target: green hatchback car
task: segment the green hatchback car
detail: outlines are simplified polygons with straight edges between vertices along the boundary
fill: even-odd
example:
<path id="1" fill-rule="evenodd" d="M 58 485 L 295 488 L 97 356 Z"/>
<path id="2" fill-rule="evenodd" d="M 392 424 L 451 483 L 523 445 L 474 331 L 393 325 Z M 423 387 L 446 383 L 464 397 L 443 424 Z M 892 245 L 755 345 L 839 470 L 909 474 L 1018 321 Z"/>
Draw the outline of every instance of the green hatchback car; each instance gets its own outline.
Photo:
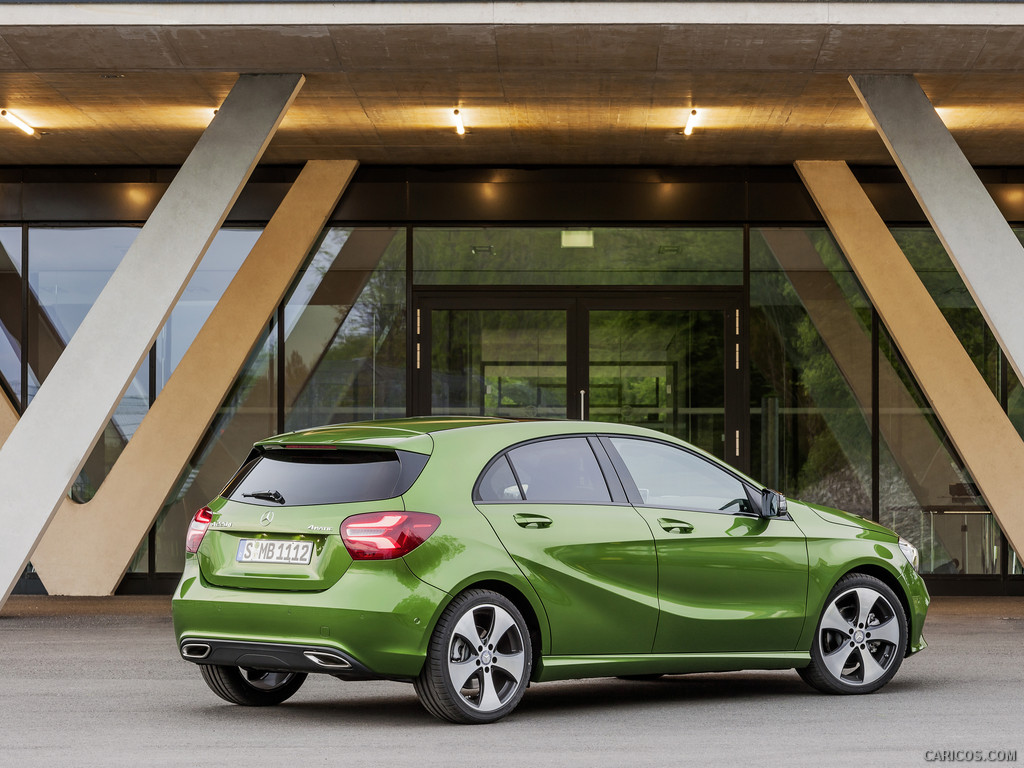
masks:
<path id="1" fill-rule="evenodd" d="M 895 675 L 904 657 L 925 648 L 922 630 L 929 601 L 913 546 L 879 524 L 828 508 L 788 500 L 684 442 L 647 429 L 605 423 L 434 417 L 358 423 L 299 431 L 260 441 L 218 498 L 196 513 L 187 533 L 185 570 L 173 598 L 174 626 L 182 659 L 195 663 L 214 694 L 239 705 L 275 705 L 294 695 L 310 672 L 347 680 L 384 679 L 412 682 L 424 707 L 438 718 L 459 723 L 492 723 L 515 709 L 530 682 L 609 676 L 630 677 L 750 669 L 794 669 L 818 691 L 843 694 L 875 692 Z"/>

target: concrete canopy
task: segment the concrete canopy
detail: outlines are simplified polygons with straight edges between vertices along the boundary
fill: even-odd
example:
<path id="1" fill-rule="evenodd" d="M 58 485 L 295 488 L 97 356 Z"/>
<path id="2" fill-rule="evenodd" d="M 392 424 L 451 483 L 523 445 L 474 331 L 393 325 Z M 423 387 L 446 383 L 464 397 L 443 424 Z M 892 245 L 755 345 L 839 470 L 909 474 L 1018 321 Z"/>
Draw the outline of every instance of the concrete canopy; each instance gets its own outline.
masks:
<path id="1" fill-rule="evenodd" d="M 0 4 L 0 104 L 46 133 L 34 142 L 1 122 L 0 165 L 69 164 L 181 164 L 239 73 L 302 71 L 309 79 L 263 159 L 266 164 L 349 157 L 376 164 L 787 164 L 806 157 L 870 164 L 891 162 L 883 144 L 845 79 L 851 72 L 914 72 L 972 164 L 1024 164 L 1024 145 L 1014 140 L 1024 97 L 1021 44 L 1024 39 L 1024 4 L 1016 3 L 331 3 L 196 3 L 174 4 Z M 702 110 L 698 130 L 691 138 L 678 135 L 691 106 Z M 451 109 L 462 110 L 469 133 L 459 138 L 453 128 Z"/>

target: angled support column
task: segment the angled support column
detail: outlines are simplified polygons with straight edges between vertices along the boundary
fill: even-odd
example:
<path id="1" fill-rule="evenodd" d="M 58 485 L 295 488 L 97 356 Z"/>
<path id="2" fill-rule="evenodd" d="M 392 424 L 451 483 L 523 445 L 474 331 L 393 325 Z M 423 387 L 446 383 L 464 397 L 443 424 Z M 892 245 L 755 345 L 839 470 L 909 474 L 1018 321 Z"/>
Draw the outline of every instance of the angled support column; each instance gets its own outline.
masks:
<path id="1" fill-rule="evenodd" d="M 4 489 L 0 515 L 0 606 L 5 602 L 40 539 L 188 281 L 305 80 L 301 75 L 242 75 L 210 123 L 26 411 L 0 450 L 0 488 Z"/>
<path id="2" fill-rule="evenodd" d="M 796 168 L 861 283 L 1010 542 L 1018 552 L 1024 551 L 1024 494 L 1020 492 L 1019 471 L 1024 464 L 1024 443 L 853 175 L 846 163 L 797 161 Z"/>
<path id="3" fill-rule="evenodd" d="M 997 340 L 1018 377 L 1024 382 L 1024 327 L 1019 314 L 1020 289 L 1024 282 L 1024 249 L 913 75 L 856 75 L 849 78 L 850 82 Z"/>
<path id="4" fill-rule="evenodd" d="M 220 406 L 321 232 L 357 167 L 356 161 L 314 161 L 307 163 L 266 228 L 92 500 L 83 505 L 66 498 L 32 556 L 33 565 L 49 594 L 112 595 Z"/>

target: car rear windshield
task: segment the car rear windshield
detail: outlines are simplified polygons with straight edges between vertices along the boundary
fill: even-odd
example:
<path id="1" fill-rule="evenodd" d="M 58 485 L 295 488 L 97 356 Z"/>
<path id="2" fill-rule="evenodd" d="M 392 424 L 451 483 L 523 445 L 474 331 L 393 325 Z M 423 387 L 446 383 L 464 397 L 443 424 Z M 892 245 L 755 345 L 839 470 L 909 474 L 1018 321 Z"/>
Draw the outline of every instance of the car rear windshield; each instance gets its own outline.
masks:
<path id="1" fill-rule="evenodd" d="M 286 449 L 265 449 L 245 464 L 227 486 L 222 495 L 234 501 L 269 506 L 302 506 L 388 499 L 405 493 L 425 466 L 428 456 L 404 451 L 383 450 L 313 449 Z"/>

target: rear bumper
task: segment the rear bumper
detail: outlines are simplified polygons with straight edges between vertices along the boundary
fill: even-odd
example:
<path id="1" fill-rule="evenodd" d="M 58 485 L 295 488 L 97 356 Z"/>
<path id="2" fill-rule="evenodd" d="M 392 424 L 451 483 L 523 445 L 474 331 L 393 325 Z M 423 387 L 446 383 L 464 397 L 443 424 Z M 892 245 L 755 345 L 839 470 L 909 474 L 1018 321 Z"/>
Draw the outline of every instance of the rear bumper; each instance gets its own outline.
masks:
<path id="1" fill-rule="evenodd" d="M 323 591 L 281 591 L 240 589 L 209 584 L 202 577 L 194 558 L 189 558 L 172 602 L 174 628 L 181 656 L 190 662 L 321 673 L 366 678 L 411 679 L 420 674 L 430 633 L 449 595 L 417 579 L 402 560 L 355 563 L 335 585 Z M 318 664 L 307 652 L 331 654 L 349 664 L 350 668 Z M 207 655 L 198 647 L 187 654 L 190 646 L 209 646 Z"/>
<path id="2" fill-rule="evenodd" d="M 364 680 L 378 677 L 358 661 L 342 651 L 326 646 L 310 646 L 226 640 L 211 638 L 187 637 L 178 647 L 183 659 L 198 664 L 229 666 L 275 671 L 286 671 L 312 673 L 326 673 L 343 679 Z"/>

